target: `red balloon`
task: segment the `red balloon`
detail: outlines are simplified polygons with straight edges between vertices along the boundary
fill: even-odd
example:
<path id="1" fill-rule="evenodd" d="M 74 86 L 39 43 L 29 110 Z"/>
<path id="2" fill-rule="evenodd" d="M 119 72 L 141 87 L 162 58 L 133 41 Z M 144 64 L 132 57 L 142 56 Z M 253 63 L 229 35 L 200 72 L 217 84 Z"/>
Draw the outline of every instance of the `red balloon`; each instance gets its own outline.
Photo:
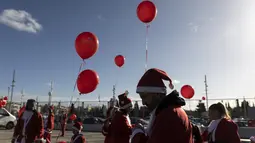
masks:
<path id="1" fill-rule="evenodd" d="M 121 55 L 117 55 L 114 60 L 116 65 L 119 67 L 122 67 L 124 65 L 125 61 L 125 57 Z"/>
<path id="2" fill-rule="evenodd" d="M 181 93 L 184 98 L 189 99 L 190 99 L 194 96 L 195 92 L 193 88 L 189 85 L 184 85 L 181 89 Z"/>
<path id="3" fill-rule="evenodd" d="M 6 96 L 2 99 L 7 100 L 8 100 L 8 97 Z"/>
<path id="4" fill-rule="evenodd" d="M 157 9 L 155 5 L 152 1 L 147 0 L 142 2 L 138 5 L 137 10 L 137 15 L 141 22 L 142 21 L 144 23 L 148 23 L 152 22 L 155 18 L 157 14 Z"/>
<path id="5" fill-rule="evenodd" d="M 203 100 L 207 99 L 203 96 L 202 99 Z"/>
<path id="6" fill-rule="evenodd" d="M 74 121 L 77 117 L 75 114 L 73 114 L 70 116 L 70 120 Z"/>
<path id="7" fill-rule="evenodd" d="M 7 102 L 5 101 L 7 100 L 2 100 L 1 103 L 2 106 L 5 106 Z"/>
<path id="8" fill-rule="evenodd" d="M 82 94 L 87 94 L 94 91 L 97 87 L 97 86 L 99 83 L 99 78 L 98 74 L 95 71 L 89 69 L 82 71 L 79 75 L 77 81 L 77 87 L 81 95 Z"/>
<path id="9" fill-rule="evenodd" d="M 94 55 L 97 51 L 99 46 L 99 42 L 97 36 L 90 32 L 84 32 L 82 33 L 81 33 L 76 37 L 75 44 L 76 51 L 80 57 L 84 60 L 84 59 L 88 59 Z"/>

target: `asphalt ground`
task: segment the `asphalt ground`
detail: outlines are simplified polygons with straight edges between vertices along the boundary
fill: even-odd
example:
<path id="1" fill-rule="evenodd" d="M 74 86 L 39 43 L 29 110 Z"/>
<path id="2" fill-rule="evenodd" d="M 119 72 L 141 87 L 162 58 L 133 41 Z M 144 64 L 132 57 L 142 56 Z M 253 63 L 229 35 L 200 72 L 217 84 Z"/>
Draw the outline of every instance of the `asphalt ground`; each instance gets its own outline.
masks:
<path id="1" fill-rule="evenodd" d="M 101 133 L 95 132 L 83 132 L 84 137 L 85 136 L 87 143 L 104 143 L 104 137 Z M 11 143 L 12 133 L 13 135 L 13 130 L 0 130 L 0 143 Z M 72 134 L 72 132 L 70 131 L 66 131 L 66 135 L 64 137 L 60 137 L 59 136 L 58 141 L 70 141 Z M 54 130 L 52 136 L 52 143 L 57 143 L 57 139 L 59 132 L 58 130 Z M 250 143 L 249 139 L 242 139 L 242 143 Z"/>
<path id="2" fill-rule="evenodd" d="M 104 141 L 104 137 L 101 133 L 87 132 L 83 132 L 84 137 L 85 136 L 87 143 L 103 143 Z M 0 143 L 11 143 L 12 133 L 13 135 L 13 130 L 0 130 Z M 69 141 L 71 140 L 72 132 L 70 131 L 66 131 L 66 135 L 64 137 L 60 137 L 59 136 L 58 141 Z M 59 131 L 58 130 L 54 130 L 52 136 L 52 143 L 57 143 L 57 137 L 59 133 Z"/>

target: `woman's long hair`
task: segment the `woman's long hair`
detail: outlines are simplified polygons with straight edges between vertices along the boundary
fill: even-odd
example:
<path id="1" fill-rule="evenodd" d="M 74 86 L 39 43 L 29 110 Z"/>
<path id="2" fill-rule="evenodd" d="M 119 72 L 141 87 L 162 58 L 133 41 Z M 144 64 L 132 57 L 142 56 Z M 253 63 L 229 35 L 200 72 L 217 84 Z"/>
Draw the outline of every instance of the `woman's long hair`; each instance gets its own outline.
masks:
<path id="1" fill-rule="evenodd" d="M 209 107 L 209 110 L 214 110 L 219 112 L 221 117 L 223 117 L 229 120 L 232 118 L 230 117 L 228 111 L 222 103 L 218 102 L 219 103 L 213 104 Z"/>

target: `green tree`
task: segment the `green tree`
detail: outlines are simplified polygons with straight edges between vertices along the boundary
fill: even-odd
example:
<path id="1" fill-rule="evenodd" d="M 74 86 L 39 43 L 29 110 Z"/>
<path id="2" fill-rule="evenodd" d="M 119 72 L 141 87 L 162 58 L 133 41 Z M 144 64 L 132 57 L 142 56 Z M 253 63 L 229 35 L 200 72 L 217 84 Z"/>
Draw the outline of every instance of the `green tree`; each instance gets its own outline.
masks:
<path id="1" fill-rule="evenodd" d="M 201 114 L 204 112 L 206 112 L 206 108 L 204 103 L 203 102 L 202 103 L 200 99 L 199 102 L 197 106 L 196 111 L 199 117 L 201 117 Z"/>
<path id="2" fill-rule="evenodd" d="M 238 98 L 237 100 L 236 98 L 236 107 L 239 108 L 240 107 L 239 102 Z"/>

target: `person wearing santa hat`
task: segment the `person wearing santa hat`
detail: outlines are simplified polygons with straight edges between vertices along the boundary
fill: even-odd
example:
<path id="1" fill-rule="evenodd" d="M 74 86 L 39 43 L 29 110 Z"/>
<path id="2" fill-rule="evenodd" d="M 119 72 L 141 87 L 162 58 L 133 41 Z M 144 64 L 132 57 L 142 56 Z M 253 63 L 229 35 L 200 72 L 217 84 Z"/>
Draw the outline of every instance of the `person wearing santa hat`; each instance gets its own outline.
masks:
<path id="1" fill-rule="evenodd" d="M 44 137 L 44 138 L 46 141 L 46 143 L 51 143 L 51 135 L 54 128 L 54 108 L 55 107 L 51 106 L 49 107 L 48 116 L 45 122 Z"/>
<path id="2" fill-rule="evenodd" d="M 61 122 L 61 136 L 64 137 L 66 128 L 67 116 L 67 115 L 66 111 L 62 111 L 61 119 L 60 124 Z"/>
<path id="3" fill-rule="evenodd" d="M 137 125 L 132 134 L 131 139 L 131 143 L 167 143 L 171 142 L 176 143 L 193 143 L 192 126 L 185 111 L 181 107 L 185 105 L 185 101 L 183 98 L 179 97 L 179 93 L 174 89 L 170 94 L 167 95 L 167 89 L 163 81 L 165 80 L 170 82 L 169 86 L 172 90 L 174 88 L 171 80 L 168 76 L 167 73 L 159 69 L 154 68 L 146 71 L 144 75 L 143 75 L 138 83 L 136 91 L 140 96 L 142 100 L 143 105 L 146 105 L 151 112 L 151 116 L 149 124 L 145 130 L 141 125 Z"/>
<path id="4" fill-rule="evenodd" d="M 130 100 L 127 96 L 128 92 L 127 92 L 118 96 L 119 100 L 119 110 L 116 111 L 112 119 L 111 124 L 110 124 L 108 133 L 111 135 L 110 143 L 129 143 L 131 132 L 132 134 L 132 127 L 131 122 L 129 117 L 129 113 L 131 112 L 133 105 L 131 99 Z"/>
<path id="5" fill-rule="evenodd" d="M 104 122 L 102 129 L 102 133 L 105 137 L 104 143 L 111 143 L 111 135 L 108 133 L 109 127 L 111 123 L 113 117 L 115 113 L 118 109 L 119 108 L 118 104 L 118 100 L 116 103 L 116 100 L 111 99 L 109 108 L 108 108 L 106 116 L 106 120 Z"/>
<path id="6" fill-rule="evenodd" d="M 39 112 L 35 110 L 35 100 L 33 99 L 28 99 L 26 105 L 25 111 L 23 112 L 18 120 L 14 130 L 13 138 L 11 142 L 14 143 L 34 143 L 32 142 L 40 143 L 46 141 L 43 139 L 44 129 L 44 125 L 42 116 Z"/>
<path id="7" fill-rule="evenodd" d="M 209 125 L 202 135 L 204 140 L 204 141 L 208 141 L 208 143 L 241 143 L 240 138 L 238 131 L 238 126 L 233 122 L 228 114 L 227 110 L 223 104 L 219 102 L 220 103 L 212 104 L 209 108 L 209 117 L 211 121 Z"/>
<path id="8" fill-rule="evenodd" d="M 71 139 L 71 143 L 86 143 L 86 139 L 85 138 L 81 132 L 83 128 L 82 123 L 80 122 L 75 122 L 72 128 L 73 129 L 72 132 L 73 130 L 73 135 Z"/>

